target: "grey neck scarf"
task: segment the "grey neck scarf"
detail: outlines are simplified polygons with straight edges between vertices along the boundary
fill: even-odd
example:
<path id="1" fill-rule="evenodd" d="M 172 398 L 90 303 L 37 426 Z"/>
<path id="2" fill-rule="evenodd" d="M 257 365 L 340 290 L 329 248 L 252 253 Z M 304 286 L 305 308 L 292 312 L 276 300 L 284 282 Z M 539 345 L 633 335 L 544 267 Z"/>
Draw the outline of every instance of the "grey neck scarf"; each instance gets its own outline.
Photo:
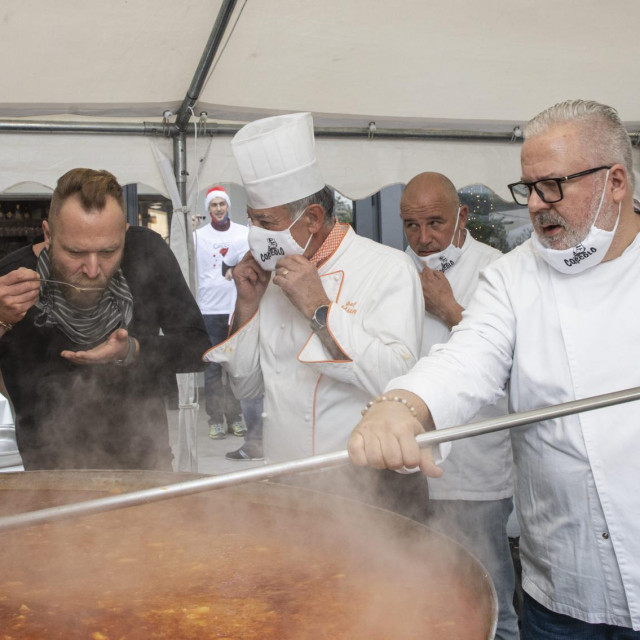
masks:
<path id="1" fill-rule="evenodd" d="M 93 348 L 105 340 L 112 332 L 121 327 L 128 328 L 133 315 L 133 299 L 127 282 L 120 268 L 116 271 L 102 297 L 95 307 L 88 309 L 78 309 L 65 298 L 57 284 L 48 282 L 51 272 L 50 258 L 46 247 L 39 255 L 36 268 L 41 280 L 39 300 L 34 307 L 40 311 L 33 322 L 39 327 L 57 327 L 73 342 L 87 349 Z"/>

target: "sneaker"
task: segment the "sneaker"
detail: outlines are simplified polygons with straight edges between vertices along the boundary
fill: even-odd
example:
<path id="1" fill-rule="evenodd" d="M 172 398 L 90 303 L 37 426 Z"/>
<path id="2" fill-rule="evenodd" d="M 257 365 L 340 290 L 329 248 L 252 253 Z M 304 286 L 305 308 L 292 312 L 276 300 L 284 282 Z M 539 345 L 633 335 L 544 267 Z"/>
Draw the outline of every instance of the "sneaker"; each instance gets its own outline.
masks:
<path id="1" fill-rule="evenodd" d="M 229 431 L 235 436 L 244 438 L 247 432 L 247 428 L 242 421 L 233 421 L 229 427 Z"/>
<path id="2" fill-rule="evenodd" d="M 244 447 L 242 447 L 234 451 L 225 454 L 225 458 L 229 460 L 240 461 L 260 461 L 264 460 L 262 452 L 254 451 Z"/>
<path id="3" fill-rule="evenodd" d="M 226 437 L 226 431 L 224 425 L 219 423 L 214 423 L 210 425 L 209 432 L 209 437 L 214 440 L 223 439 Z"/>

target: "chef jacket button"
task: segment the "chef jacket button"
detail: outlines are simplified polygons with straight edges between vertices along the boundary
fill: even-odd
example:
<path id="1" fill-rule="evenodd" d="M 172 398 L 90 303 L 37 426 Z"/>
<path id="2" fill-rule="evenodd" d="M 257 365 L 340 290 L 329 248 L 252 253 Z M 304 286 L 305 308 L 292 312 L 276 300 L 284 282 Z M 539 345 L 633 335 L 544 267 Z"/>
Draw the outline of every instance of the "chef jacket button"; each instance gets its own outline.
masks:
<path id="1" fill-rule="evenodd" d="M 311 416 L 307 414 L 307 415 L 304 416 L 304 420 L 307 422 L 309 422 L 311 420 Z"/>
<path id="2" fill-rule="evenodd" d="M 284 330 L 286 326 L 283 322 L 280 326 L 280 328 Z"/>
<path id="3" fill-rule="evenodd" d="M 261 418 L 263 418 L 263 419 L 268 417 L 268 414 L 266 412 L 262 412 L 264 413 L 261 413 Z"/>
<path id="4" fill-rule="evenodd" d="M 605 531 L 606 532 L 602 533 L 602 537 L 605 539 L 609 539 L 609 533 Z"/>

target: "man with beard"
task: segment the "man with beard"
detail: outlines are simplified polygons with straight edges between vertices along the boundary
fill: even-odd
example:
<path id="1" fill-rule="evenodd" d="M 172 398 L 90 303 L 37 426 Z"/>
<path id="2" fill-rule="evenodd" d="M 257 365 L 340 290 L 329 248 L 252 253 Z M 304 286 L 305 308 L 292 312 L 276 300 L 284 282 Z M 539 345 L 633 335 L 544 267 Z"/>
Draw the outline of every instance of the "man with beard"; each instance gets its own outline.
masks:
<path id="1" fill-rule="evenodd" d="M 16 414 L 16 439 L 26 469 L 78 468 L 171 469 L 171 453 L 162 385 L 158 383 L 172 373 L 201 370 L 200 355 L 210 344 L 202 317 L 172 253 L 159 235 L 141 227 L 128 228 L 121 189 L 114 176 L 105 171 L 73 169 L 60 178 L 51 199 L 49 219 L 43 221 L 44 241 L 15 251 L 0 262 L 0 368 Z"/>
<path id="2" fill-rule="evenodd" d="M 405 376 L 390 381 L 386 395 L 403 399 L 415 411 L 415 419 L 405 405 L 377 398 L 350 437 L 350 453 L 355 464 L 394 468 L 419 465 L 426 474 L 439 475 L 429 451 L 420 452 L 413 437 L 421 431 L 464 423 L 482 406 L 499 399 L 508 380 L 510 407 L 519 412 L 640 385 L 640 330 L 640 216 L 633 211 L 632 151 L 629 137 L 615 109 L 598 103 L 578 100 L 557 104 L 537 116 L 525 127 L 521 181 L 509 186 L 517 204 L 528 205 L 535 233 L 530 240 L 484 269 L 476 292 L 447 343 L 436 347 Z M 637 404 L 623 404 L 529 425 L 512 431 L 524 596 L 521 634 L 524 640 L 640 638 L 640 493 L 637 489 L 640 473 L 637 457 Z"/>

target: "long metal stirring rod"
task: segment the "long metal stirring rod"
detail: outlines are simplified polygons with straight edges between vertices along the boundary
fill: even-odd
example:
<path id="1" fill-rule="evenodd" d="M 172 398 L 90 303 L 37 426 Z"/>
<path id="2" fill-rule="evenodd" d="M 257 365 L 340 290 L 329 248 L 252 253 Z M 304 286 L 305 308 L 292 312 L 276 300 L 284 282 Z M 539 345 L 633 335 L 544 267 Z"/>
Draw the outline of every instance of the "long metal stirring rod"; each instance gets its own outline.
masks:
<path id="1" fill-rule="evenodd" d="M 0 518 L 0 531 L 39 524 L 163 500 L 180 496 L 293 474 L 297 472 L 331 468 L 348 462 L 348 451 L 336 452 L 214 476 L 138 491 L 43 509 Z M 432 445 L 488 433 L 581 412 L 593 410 L 640 399 L 640 386 L 626 390 L 605 394 L 497 418 L 492 418 L 474 423 L 437 430 L 418 435 L 415 439 L 421 448 Z"/>

